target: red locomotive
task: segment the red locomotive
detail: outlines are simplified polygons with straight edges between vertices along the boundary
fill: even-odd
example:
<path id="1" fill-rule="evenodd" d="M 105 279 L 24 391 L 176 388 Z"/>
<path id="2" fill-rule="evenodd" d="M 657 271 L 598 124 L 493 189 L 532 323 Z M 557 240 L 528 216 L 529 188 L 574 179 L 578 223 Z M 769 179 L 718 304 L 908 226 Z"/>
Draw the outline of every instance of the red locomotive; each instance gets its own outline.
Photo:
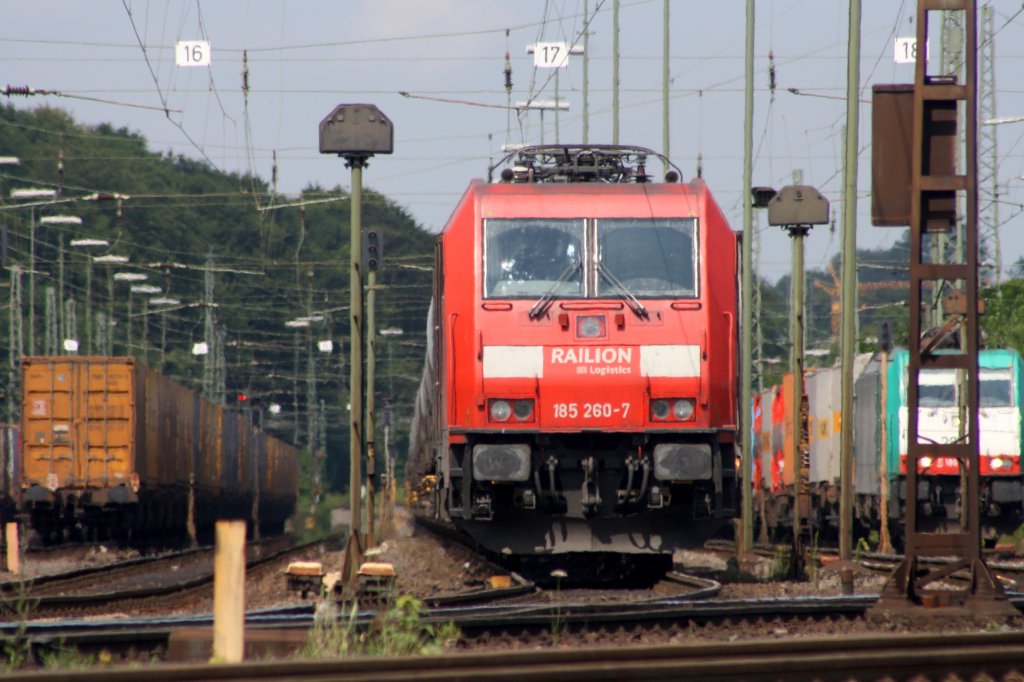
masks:
<path id="1" fill-rule="evenodd" d="M 527 146 L 511 155 L 499 182 L 472 181 L 438 239 L 433 303 L 429 315 L 426 365 L 414 419 L 408 474 L 412 480 L 431 480 L 435 513 L 465 531 L 483 548 L 509 556 L 580 552 L 667 556 L 675 549 L 701 543 L 735 514 L 738 493 L 735 442 L 737 418 L 737 239 L 702 180 L 680 183 L 677 171 L 668 171 L 665 182 L 653 183 L 645 165 L 665 160 L 650 150 L 631 146 Z"/>

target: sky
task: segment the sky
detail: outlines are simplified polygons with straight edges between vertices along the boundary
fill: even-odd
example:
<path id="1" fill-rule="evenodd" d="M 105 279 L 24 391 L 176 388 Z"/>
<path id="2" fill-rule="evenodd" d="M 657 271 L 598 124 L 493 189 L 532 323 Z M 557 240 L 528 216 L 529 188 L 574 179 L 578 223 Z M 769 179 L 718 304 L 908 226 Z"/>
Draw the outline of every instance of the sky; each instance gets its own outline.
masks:
<path id="1" fill-rule="evenodd" d="M 313 185 L 349 187 L 350 175 L 339 158 L 318 153 L 318 124 L 339 103 L 374 103 L 393 121 L 394 154 L 375 157 L 363 175 L 364 184 L 396 201 L 429 231 L 440 230 L 471 178 L 483 177 L 507 144 L 582 141 L 584 116 L 584 58 L 573 54 L 566 69 L 536 68 L 526 46 L 539 42 L 583 43 L 584 22 L 589 18 L 587 117 L 590 143 L 612 142 L 613 0 L 188 0 L 80 2 L 69 0 L 4 1 L 0 38 L 0 85 L 25 86 L 61 94 L 8 98 L 16 107 L 60 106 L 85 124 L 110 123 L 145 135 L 153 150 L 203 159 L 222 171 L 253 172 L 270 182 L 277 153 L 277 191 L 292 196 Z M 807 242 L 807 268 L 822 268 L 841 246 L 848 4 L 839 0 L 756 0 L 753 185 L 793 185 L 796 171 L 832 203 L 833 224 L 814 229 Z M 687 179 L 696 174 L 699 156 L 704 178 L 736 231 L 742 229 L 744 70 L 746 0 L 670 2 L 670 143 L 667 153 Z M 620 142 L 662 151 L 662 0 L 620 0 Z M 901 231 L 870 225 L 870 99 L 872 84 L 913 82 L 913 65 L 894 63 L 896 38 L 915 35 L 916 1 L 863 0 L 858 192 L 858 246 L 876 248 L 891 246 Z M 1004 268 L 1024 255 L 1024 121 L 996 125 L 1000 233 Z M 996 116 L 1024 116 L 1024 15 L 1019 0 L 994 1 Z M 789 272 L 790 243 L 781 229 L 762 225 L 758 272 L 772 281 Z M 209 41 L 210 66 L 176 66 L 178 42 Z M 554 99 L 557 79 L 558 97 L 570 106 L 564 112 L 514 111 L 508 103 Z M 512 93 L 506 93 L 503 70 L 507 50 L 512 68 Z M 933 63 L 939 56 L 937 28 L 928 51 Z M 983 180 L 983 206 L 993 194 L 992 182 Z"/>

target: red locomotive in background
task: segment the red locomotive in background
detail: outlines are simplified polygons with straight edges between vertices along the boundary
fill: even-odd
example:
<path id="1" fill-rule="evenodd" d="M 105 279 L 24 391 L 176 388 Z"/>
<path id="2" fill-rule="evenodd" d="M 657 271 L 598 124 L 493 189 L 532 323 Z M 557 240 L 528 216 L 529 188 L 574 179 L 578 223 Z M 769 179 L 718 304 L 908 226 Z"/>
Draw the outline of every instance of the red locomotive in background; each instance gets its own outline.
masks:
<path id="1" fill-rule="evenodd" d="M 424 376 L 417 402 L 408 469 L 412 482 L 429 478 L 436 515 L 448 519 L 486 549 L 510 556 L 582 552 L 667 556 L 675 549 L 701 543 L 735 514 L 738 493 L 735 442 L 737 418 L 737 281 L 736 238 L 702 179 L 681 183 L 675 170 L 655 184 L 645 165 L 664 161 L 652 151 L 631 146 L 529 146 L 512 154 L 499 182 L 472 181 L 439 237 Z"/>

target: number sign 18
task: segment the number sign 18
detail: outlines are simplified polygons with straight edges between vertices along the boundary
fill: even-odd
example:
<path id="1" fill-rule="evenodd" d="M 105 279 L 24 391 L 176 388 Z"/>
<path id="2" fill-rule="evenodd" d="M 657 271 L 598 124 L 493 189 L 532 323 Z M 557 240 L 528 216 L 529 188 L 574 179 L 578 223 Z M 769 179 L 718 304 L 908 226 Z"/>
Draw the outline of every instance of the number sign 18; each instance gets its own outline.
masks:
<path id="1" fill-rule="evenodd" d="M 176 45 L 176 62 L 177 66 L 187 67 L 196 66 L 209 66 L 211 62 L 210 51 L 210 45 L 208 41 L 193 40 L 191 41 L 179 41 Z"/>
<path id="2" fill-rule="evenodd" d="M 916 37 L 896 37 L 894 45 L 894 59 L 896 64 L 915 63 L 917 59 L 917 42 Z M 927 43 L 926 45 L 926 60 L 927 58 Z"/>

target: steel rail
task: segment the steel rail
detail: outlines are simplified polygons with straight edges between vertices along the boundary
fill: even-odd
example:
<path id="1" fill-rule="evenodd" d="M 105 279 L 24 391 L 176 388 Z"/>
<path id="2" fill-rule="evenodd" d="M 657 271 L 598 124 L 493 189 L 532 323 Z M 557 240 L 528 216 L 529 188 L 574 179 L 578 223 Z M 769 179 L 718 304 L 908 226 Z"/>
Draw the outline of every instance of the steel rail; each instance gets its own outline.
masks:
<path id="1" fill-rule="evenodd" d="M 121 668 L 8 675 L 6 679 L 65 680 L 120 682 L 207 680 L 270 680 L 299 679 L 308 682 L 372 679 L 376 682 L 399 680 L 533 680 L 700 680 L 785 682 L 812 679 L 828 682 L 913 678 L 944 679 L 955 674 L 965 679 L 984 674 L 997 679 L 1024 670 L 1024 632 L 1006 633 L 969 633 L 954 637 L 938 635 L 893 635 L 850 638 L 816 638 L 650 646 L 559 649 L 393 658 L 358 658 L 315 661 L 265 662 L 211 665 L 158 665 L 131 669 Z"/>

